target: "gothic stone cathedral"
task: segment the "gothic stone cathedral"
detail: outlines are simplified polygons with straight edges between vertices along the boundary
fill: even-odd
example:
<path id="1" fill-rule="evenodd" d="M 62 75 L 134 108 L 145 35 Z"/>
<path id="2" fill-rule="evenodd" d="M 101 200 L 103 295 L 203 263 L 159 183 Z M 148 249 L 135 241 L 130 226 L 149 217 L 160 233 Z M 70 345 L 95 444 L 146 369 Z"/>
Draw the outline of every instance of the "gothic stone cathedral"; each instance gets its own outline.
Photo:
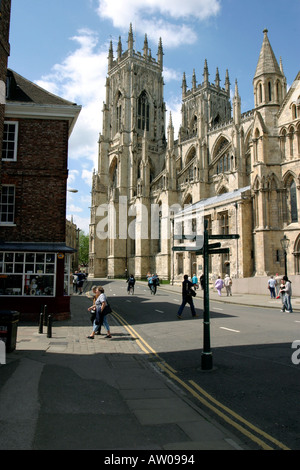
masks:
<path id="1" fill-rule="evenodd" d="M 237 81 L 231 105 L 229 75 L 227 70 L 223 89 L 217 69 L 214 83 L 210 82 L 208 67 L 205 59 L 202 84 L 197 85 L 195 71 L 189 89 L 184 73 L 182 83 L 182 120 L 177 140 L 175 140 L 171 114 L 166 128 L 166 109 L 163 90 L 163 47 L 160 39 L 156 61 L 151 55 L 146 36 L 142 53 L 135 50 L 131 25 L 128 37 L 128 50 L 123 51 L 120 38 L 115 58 L 111 42 L 108 59 L 108 74 L 106 82 L 106 100 L 103 106 L 103 129 L 99 139 L 98 171 L 93 173 L 90 236 L 90 277 L 120 277 L 132 273 L 138 278 L 145 278 L 148 271 L 157 272 L 161 279 L 181 280 L 183 274 L 198 275 L 202 269 L 202 257 L 192 252 L 173 252 L 172 245 L 187 243 L 182 240 L 174 241 L 172 229 L 164 225 L 163 207 L 190 207 L 190 213 L 201 211 L 208 223 L 209 233 L 224 234 L 238 233 L 241 238 L 222 242 L 222 247 L 230 247 L 230 253 L 211 256 L 209 269 L 212 277 L 228 273 L 235 278 L 248 278 L 278 273 L 283 274 L 286 258 L 289 275 L 300 273 L 300 72 L 288 91 L 281 61 L 277 61 L 265 30 L 261 49 L 253 81 L 254 109 L 242 114 Z M 158 226 L 153 237 L 153 207 L 158 208 Z M 285 259 L 281 242 L 285 234 L 289 241 Z M 143 217 L 137 215 L 142 211 Z"/>

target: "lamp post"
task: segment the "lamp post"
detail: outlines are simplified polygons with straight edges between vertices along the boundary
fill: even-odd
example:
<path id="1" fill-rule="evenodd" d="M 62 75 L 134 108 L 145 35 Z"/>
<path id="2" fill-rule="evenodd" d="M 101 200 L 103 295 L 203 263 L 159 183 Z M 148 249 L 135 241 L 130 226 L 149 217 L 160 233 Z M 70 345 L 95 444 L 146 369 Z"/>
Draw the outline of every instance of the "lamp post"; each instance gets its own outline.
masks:
<path id="1" fill-rule="evenodd" d="M 284 237 L 280 240 L 282 248 L 284 252 L 285 272 L 285 276 L 287 276 L 287 251 L 289 246 L 290 240 L 284 234 Z"/>

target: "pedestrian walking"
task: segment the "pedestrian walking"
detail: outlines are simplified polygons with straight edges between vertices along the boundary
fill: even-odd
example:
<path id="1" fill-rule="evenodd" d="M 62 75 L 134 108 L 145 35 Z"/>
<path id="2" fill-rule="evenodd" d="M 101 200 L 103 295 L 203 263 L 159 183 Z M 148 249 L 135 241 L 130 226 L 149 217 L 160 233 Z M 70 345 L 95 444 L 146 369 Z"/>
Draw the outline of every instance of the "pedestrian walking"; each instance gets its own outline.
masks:
<path id="1" fill-rule="evenodd" d="M 288 278 L 287 276 L 283 276 L 283 280 L 285 281 L 284 288 L 280 290 L 284 293 L 284 309 L 286 310 L 282 310 L 287 312 L 288 313 L 293 313 L 291 301 L 292 293 L 292 289 L 291 282 Z"/>
<path id="2" fill-rule="evenodd" d="M 78 289 L 77 283 L 78 279 L 78 275 L 77 277 L 78 272 L 76 270 L 74 274 L 73 272 L 73 293 L 77 293 Z"/>
<path id="3" fill-rule="evenodd" d="M 232 287 L 232 280 L 230 276 L 228 275 L 230 274 L 227 274 L 225 275 L 224 284 L 226 291 L 227 296 L 232 296 L 231 285 Z"/>
<path id="4" fill-rule="evenodd" d="M 154 295 L 155 295 L 157 291 L 157 287 L 160 285 L 159 282 L 159 278 L 156 272 L 155 275 L 154 273 L 152 277 L 153 285 L 153 291 Z"/>
<path id="5" fill-rule="evenodd" d="M 282 278 L 280 282 L 280 286 L 279 286 L 280 288 L 279 293 L 280 299 L 281 297 L 282 307 L 281 312 L 285 312 L 285 307 L 284 300 L 285 294 L 284 290 L 285 286 L 285 280 Z"/>
<path id="6" fill-rule="evenodd" d="M 90 313 L 90 319 L 93 326 L 94 322 L 94 321 L 96 317 L 96 307 L 95 303 L 97 298 L 97 287 L 95 284 L 93 287 L 92 285 L 91 293 L 89 293 L 86 295 L 90 298 L 92 298 L 93 303 L 91 307 L 88 308 L 88 312 Z M 100 335 L 101 335 L 101 326 L 100 324 L 99 328 L 95 334 Z"/>
<path id="7" fill-rule="evenodd" d="M 198 289 L 198 279 L 195 273 L 192 278 L 192 282 L 195 290 Z"/>
<path id="8" fill-rule="evenodd" d="M 196 313 L 193 301 L 193 294 L 196 295 L 193 289 L 192 290 L 193 284 L 188 279 L 188 275 L 184 275 L 184 279 L 182 283 L 182 303 L 179 308 L 177 315 L 177 316 L 180 320 L 184 308 L 187 303 L 190 305 L 192 316 L 194 318 L 200 316 L 196 314 Z"/>
<path id="9" fill-rule="evenodd" d="M 130 289 L 132 289 L 132 293 L 134 293 L 134 291 L 135 279 L 133 275 L 131 274 L 129 278 L 127 279 L 128 287 L 127 285 L 127 290 L 128 294 L 130 293 Z"/>
<path id="10" fill-rule="evenodd" d="M 201 289 L 204 290 L 205 280 L 204 274 L 201 274 L 200 277 L 200 281 Z"/>
<path id="11" fill-rule="evenodd" d="M 221 292 L 223 287 L 224 287 L 224 283 L 220 276 L 218 276 L 217 280 L 215 282 L 215 287 L 217 290 L 219 296 L 223 295 L 222 294 Z"/>
<path id="12" fill-rule="evenodd" d="M 278 275 L 280 274 L 276 273 L 275 278 L 276 283 L 275 287 L 276 293 L 276 298 L 280 298 L 280 287 L 282 279 L 282 278 L 283 277 Z"/>
<path id="13" fill-rule="evenodd" d="M 107 319 L 107 313 L 111 313 L 111 309 L 109 305 L 105 294 L 104 293 L 104 288 L 101 286 L 99 286 L 96 291 L 96 300 L 95 304 L 96 310 L 96 317 L 94 321 L 92 334 L 87 337 L 92 340 L 102 324 L 106 327 L 107 333 L 106 338 L 111 338 L 110 329 Z"/>
<path id="14" fill-rule="evenodd" d="M 272 275 L 268 281 L 268 288 L 270 291 L 271 299 L 273 298 L 275 299 L 276 297 L 275 292 L 275 288 L 276 282 Z"/>
<path id="15" fill-rule="evenodd" d="M 147 275 L 148 286 L 150 290 L 150 291 L 152 295 L 153 289 L 153 275 L 149 273 Z"/>
<path id="16" fill-rule="evenodd" d="M 83 291 L 82 289 L 85 277 L 85 276 L 80 270 L 77 274 L 77 286 L 79 291 L 79 295 L 81 295 Z"/>

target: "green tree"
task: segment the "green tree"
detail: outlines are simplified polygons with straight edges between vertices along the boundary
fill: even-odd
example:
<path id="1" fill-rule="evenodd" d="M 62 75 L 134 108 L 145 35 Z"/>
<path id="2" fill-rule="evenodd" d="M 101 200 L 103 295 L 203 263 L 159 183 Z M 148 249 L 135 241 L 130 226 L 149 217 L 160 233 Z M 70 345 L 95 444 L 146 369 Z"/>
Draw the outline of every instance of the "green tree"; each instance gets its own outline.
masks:
<path id="1" fill-rule="evenodd" d="M 87 265 L 89 261 L 89 236 L 87 235 L 82 231 L 80 231 L 79 238 L 79 256 L 78 261 L 79 259 L 79 264 Z"/>

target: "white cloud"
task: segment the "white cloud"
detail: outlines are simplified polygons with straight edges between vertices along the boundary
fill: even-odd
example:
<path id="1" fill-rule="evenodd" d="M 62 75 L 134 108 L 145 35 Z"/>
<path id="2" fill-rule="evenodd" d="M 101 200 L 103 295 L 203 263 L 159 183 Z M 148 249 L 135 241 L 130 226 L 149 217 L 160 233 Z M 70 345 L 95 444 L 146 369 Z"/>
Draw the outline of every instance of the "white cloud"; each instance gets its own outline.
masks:
<path id="1" fill-rule="evenodd" d="M 175 99 L 170 99 L 166 104 L 167 109 L 168 113 L 166 117 L 166 126 L 169 126 L 170 112 L 172 117 L 172 122 L 174 129 L 174 138 L 176 139 L 178 135 L 179 130 L 182 120 L 181 112 L 182 104 L 181 100 L 178 98 L 173 98 Z"/>
<path id="2" fill-rule="evenodd" d="M 77 35 L 71 38 L 78 45 L 77 49 L 68 55 L 62 64 L 56 64 L 49 75 L 43 77 L 37 83 L 42 87 L 53 93 L 82 106 L 81 112 L 69 142 L 69 158 L 85 161 L 90 161 L 91 167 L 96 167 L 97 163 L 98 149 L 98 136 L 100 131 L 102 114 L 102 104 L 105 99 L 105 81 L 107 70 L 107 57 L 108 45 L 105 44 L 102 50 L 98 45 L 98 38 L 95 32 L 85 29 L 81 29 Z"/>
<path id="3" fill-rule="evenodd" d="M 68 178 L 68 186 L 70 186 L 76 181 L 76 177 L 79 175 L 79 171 L 75 169 L 73 169 L 69 171 Z"/>
<path id="4" fill-rule="evenodd" d="M 70 204 L 67 209 L 69 213 L 73 214 L 74 213 L 79 213 L 83 212 L 83 209 L 78 206 L 79 205 Z"/>
<path id="5" fill-rule="evenodd" d="M 177 81 L 182 80 L 182 75 L 177 71 L 173 69 L 167 68 L 165 67 L 163 71 L 163 74 L 164 80 L 166 83 L 170 82 L 174 80 Z"/>
<path id="6" fill-rule="evenodd" d="M 82 178 L 90 187 L 92 183 L 92 176 L 93 172 L 86 169 L 83 169 L 81 175 Z"/>
<path id="7" fill-rule="evenodd" d="M 67 215 L 68 220 L 71 220 L 71 216 L 73 220 L 73 221 L 77 226 L 81 230 L 87 235 L 89 234 L 89 227 L 90 221 L 89 217 L 82 217 L 76 214 L 72 215 Z"/>
<path id="8" fill-rule="evenodd" d="M 132 23 L 135 30 L 139 33 L 144 34 L 147 30 L 149 38 L 156 39 L 160 37 L 164 37 L 164 44 L 173 47 L 179 44 L 190 44 L 194 42 L 197 36 L 192 26 L 184 24 L 177 24 L 181 21 L 187 22 L 196 20 L 202 21 L 218 14 L 220 10 L 220 0 L 164 0 L 163 2 L 160 0 L 127 0 L 98 0 L 99 4 L 97 11 L 101 18 L 110 19 L 113 23 L 114 27 L 124 29 L 128 29 L 129 24 Z M 163 14 L 164 19 L 160 18 Z"/>

